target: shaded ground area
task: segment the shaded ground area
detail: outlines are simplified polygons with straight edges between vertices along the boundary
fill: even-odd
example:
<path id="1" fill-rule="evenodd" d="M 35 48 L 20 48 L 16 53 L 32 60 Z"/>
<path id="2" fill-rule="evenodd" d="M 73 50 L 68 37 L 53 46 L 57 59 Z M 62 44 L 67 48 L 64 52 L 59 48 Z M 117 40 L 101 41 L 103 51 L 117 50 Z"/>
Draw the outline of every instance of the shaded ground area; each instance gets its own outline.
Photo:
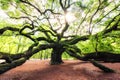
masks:
<path id="1" fill-rule="evenodd" d="M 120 80 L 120 73 L 103 73 L 102 71 L 95 67 L 90 63 L 88 62 L 84 62 L 76 60 L 68 60 L 64 61 L 65 63 L 61 65 L 49 65 L 49 60 L 30 60 L 28 61 L 24 64 L 21 66 L 15 68 L 1 75 L 0 76 L 0 80 Z M 101 63 L 113 69 L 118 71 L 119 72 L 120 70 L 120 63 Z"/>

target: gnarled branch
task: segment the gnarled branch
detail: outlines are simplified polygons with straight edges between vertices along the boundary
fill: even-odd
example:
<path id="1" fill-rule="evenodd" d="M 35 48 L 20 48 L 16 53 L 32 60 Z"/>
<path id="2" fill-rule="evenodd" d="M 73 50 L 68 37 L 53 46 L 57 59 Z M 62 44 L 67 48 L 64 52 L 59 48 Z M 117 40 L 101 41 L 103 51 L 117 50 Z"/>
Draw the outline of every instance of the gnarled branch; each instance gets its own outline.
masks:
<path id="1" fill-rule="evenodd" d="M 3 27 L 5 28 L 1 28 L 0 31 L 0 35 L 4 33 L 4 32 L 8 30 L 13 31 L 19 31 L 20 29 L 19 28 L 9 27 Z"/>

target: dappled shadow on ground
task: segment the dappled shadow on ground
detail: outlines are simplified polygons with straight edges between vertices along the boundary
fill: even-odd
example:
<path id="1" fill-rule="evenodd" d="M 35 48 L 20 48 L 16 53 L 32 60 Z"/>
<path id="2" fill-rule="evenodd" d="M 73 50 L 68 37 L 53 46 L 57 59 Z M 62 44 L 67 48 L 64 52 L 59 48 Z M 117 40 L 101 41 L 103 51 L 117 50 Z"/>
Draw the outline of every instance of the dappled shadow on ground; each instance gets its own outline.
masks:
<path id="1" fill-rule="evenodd" d="M 15 68 L 1 75 L 0 76 L 0 80 L 120 80 L 120 74 L 118 73 L 104 73 L 100 70 L 92 65 L 92 64 L 88 62 L 84 62 L 76 60 L 73 60 L 65 61 L 65 63 L 61 65 L 49 65 L 49 60 L 32 60 L 28 61 L 24 64 L 21 66 Z M 105 65 L 118 71 L 120 71 L 120 63 L 102 63 Z"/>

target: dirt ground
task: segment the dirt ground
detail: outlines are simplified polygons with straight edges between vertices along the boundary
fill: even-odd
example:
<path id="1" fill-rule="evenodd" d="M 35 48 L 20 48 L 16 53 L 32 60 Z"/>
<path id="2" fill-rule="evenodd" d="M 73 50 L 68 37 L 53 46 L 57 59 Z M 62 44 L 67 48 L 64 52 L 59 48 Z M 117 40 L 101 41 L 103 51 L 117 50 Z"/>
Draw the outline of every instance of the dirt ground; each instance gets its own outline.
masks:
<path id="1" fill-rule="evenodd" d="M 87 62 L 80 61 L 76 60 L 66 60 L 65 59 L 64 64 L 60 65 L 49 65 L 49 60 L 30 60 L 28 61 L 22 65 L 13 69 L 8 71 L 8 72 L 5 73 L 0 75 L 0 80 L 120 80 L 120 72 L 119 74 L 120 68 L 120 63 L 101 63 L 113 69 L 118 71 L 118 73 L 105 73 L 100 70 L 92 65 L 91 63 Z"/>

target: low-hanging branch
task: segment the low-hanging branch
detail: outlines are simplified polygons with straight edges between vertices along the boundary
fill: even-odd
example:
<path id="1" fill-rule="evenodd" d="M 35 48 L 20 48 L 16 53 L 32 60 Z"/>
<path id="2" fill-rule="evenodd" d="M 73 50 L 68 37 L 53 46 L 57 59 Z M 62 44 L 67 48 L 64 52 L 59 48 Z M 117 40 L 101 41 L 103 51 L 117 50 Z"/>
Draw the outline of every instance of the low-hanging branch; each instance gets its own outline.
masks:
<path id="1" fill-rule="evenodd" d="M 22 55 L 22 56 L 17 57 L 15 60 L 10 63 L 8 63 L 0 64 L 0 74 L 1 74 L 11 69 L 23 64 L 24 62 L 25 64 L 25 61 L 29 59 L 31 56 L 40 51 L 43 50 L 50 48 L 53 48 L 54 46 L 54 44 L 44 44 L 37 46 L 37 44 L 32 44 L 34 45 L 31 45 L 27 51 L 23 54 Z M 17 54 L 15 55 L 14 56 L 14 57 L 18 55 Z M 33 47 L 38 46 L 35 48 Z"/>
<path id="2" fill-rule="evenodd" d="M 36 40 L 29 35 L 24 33 L 20 33 L 20 35 L 22 35 L 28 38 L 34 42 L 36 42 Z"/>
<path id="3" fill-rule="evenodd" d="M 84 35 L 86 36 L 78 36 L 74 37 L 66 42 L 70 44 L 72 44 L 70 45 L 78 43 L 80 41 L 84 41 L 89 39 L 89 35 Z"/>
<path id="4" fill-rule="evenodd" d="M 35 40 L 42 41 L 46 41 L 50 43 L 53 43 L 54 41 L 55 40 L 48 39 L 44 37 L 39 37 Z"/>
<path id="5" fill-rule="evenodd" d="M 13 63 L 0 64 L 0 74 L 1 74 L 11 69 L 23 64 L 27 59 L 23 57 L 19 59 L 12 62 Z"/>
<path id="6" fill-rule="evenodd" d="M 35 40 L 41 41 L 39 40 L 44 40 L 48 42 L 53 42 L 53 40 L 42 37 L 40 37 L 36 39 L 32 38 L 29 34 L 25 33 L 22 33 L 22 30 L 26 28 L 28 28 L 28 26 L 27 26 L 23 28 L 22 29 L 10 27 L 5 27 L 0 29 L 0 35 L 2 35 L 6 30 L 7 32 L 7 30 L 20 32 L 20 35 L 24 36 L 35 42 L 37 41 Z"/>
<path id="7" fill-rule="evenodd" d="M 28 25 L 24 26 L 21 30 L 20 28 L 20 33 L 22 33 L 22 31 L 23 31 L 28 28 L 28 29 L 33 30 L 34 28 L 35 27 L 27 26 Z"/>
<path id="8" fill-rule="evenodd" d="M 33 55 L 40 51 L 52 48 L 56 45 L 52 43 L 48 43 L 50 44 L 42 44 L 38 46 L 31 51 L 29 51 L 24 55 L 28 58 L 29 58 Z"/>
<path id="9" fill-rule="evenodd" d="M 83 58 L 83 60 L 88 61 L 86 60 L 93 59 L 98 61 L 109 62 L 120 62 L 120 53 L 114 53 L 103 51 L 99 51 L 96 53 L 97 52 L 86 53 Z"/>
<path id="10" fill-rule="evenodd" d="M 0 29 L 0 35 L 1 35 L 6 31 L 8 30 L 13 31 L 19 31 L 20 29 L 19 28 L 9 27 L 4 27 Z"/>
<path id="11" fill-rule="evenodd" d="M 54 33 L 50 30 L 46 30 L 44 28 L 36 30 L 44 33 L 48 33 L 46 34 L 50 33 L 52 36 L 56 37 L 56 34 L 55 36 L 56 33 Z"/>
<path id="12" fill-rule="evenodd" d="M 26 58 L 28 57 L 25 55 L 32 53 L 33 48 L 39 44 L 37 43 L 32 44 L 31 46 L 29 46 L 28 50 L 25 51 L 21 53 L 12 54 L 3 52 L 0 52 L 0 59 L 5 59 L 6 61 L 6 63 L 10 63 L 15 60 L 19 59 L 23 57 L 27 57 Z"/>
<path id="13" fill-rule="evenodd" d="M 93 65 L 97 67 L 103 71 L 107 73 L 115 73 L 116 71 L 103 65 L 92 59 L 90 61 Z"/>
<path id="14" fill-rule="evenodd" d="M 101 64 L 96 61 L 92 58 L 89 58 L 89 56 L 87 61 L 90 61 L 93 65 L 97 67 L 103 71 L 109 73 L 115 73 L 116 71 Z M 79 56 L 78 54 L 74 53 L 71 51 L 67 51 L 67 53 L 71 56 L 77 58 L 75 59 L 86 61 L 84 57 Z M 95 55 L 96 55 L 96 54 L 95 53 Z"/>

